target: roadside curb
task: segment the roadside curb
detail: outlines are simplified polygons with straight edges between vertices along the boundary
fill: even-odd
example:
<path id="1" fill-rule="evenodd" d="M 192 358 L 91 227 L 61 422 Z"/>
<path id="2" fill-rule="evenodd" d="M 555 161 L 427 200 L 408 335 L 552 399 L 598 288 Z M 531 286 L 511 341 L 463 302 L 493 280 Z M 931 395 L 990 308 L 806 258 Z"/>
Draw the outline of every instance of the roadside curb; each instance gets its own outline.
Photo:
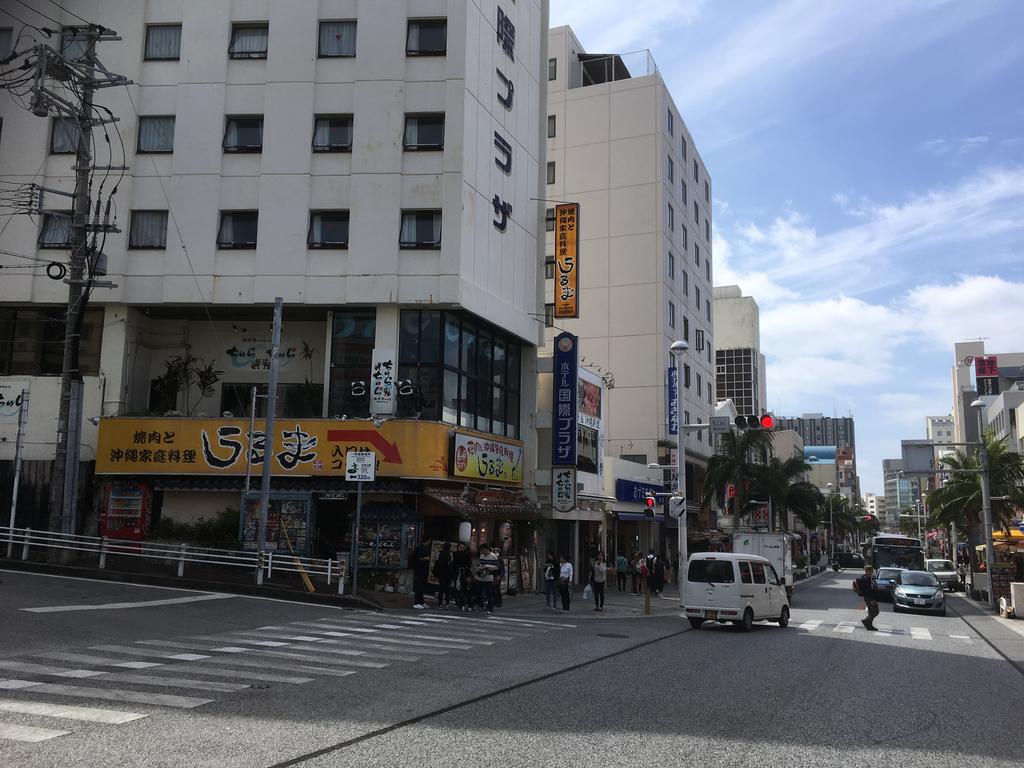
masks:
<path id="1" fill-rule="evenodd" d="M 173 577 L 167 576 L 65 565 L 0 559 L 0 570 L 48 574 L 146 586 L 158 586 L 210 592 L 220 592 L 255 597 L 263 597 L 300 603 L 318 604 L 357 609 L 383 610 L 380 605 L 364 596 L 340 595 L 324 593 L 308 593 L 271 586 Z"/>

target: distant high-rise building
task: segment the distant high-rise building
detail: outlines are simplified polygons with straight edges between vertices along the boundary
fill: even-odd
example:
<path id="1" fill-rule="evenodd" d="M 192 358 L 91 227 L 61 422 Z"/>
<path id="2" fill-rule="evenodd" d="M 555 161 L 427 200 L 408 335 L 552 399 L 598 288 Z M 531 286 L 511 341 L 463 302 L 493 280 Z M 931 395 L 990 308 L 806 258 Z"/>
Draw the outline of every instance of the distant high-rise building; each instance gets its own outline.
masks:
<path id="1" fill-rule="evenodd" d="M 761 415 L 766 409 L 766 390 L 765 359 L 760 350 L 759 325 L 759 308 L 753 297 L 744 297 L 737 285 L 714 287 L 714 316 L 716 372 L 716 394 L 718 400 L 731 399 L 740 415 Z"/>
<path id="2" fill-rule="evenodd" d="M 798 417 L 776 417 L 776 429 L 791 429 L 799 433 L 806 446 L 836 446 L 836 459 L 840 488 L 844 494 L 853 499 L 860 498 L 859 480 L 856 463 L 856 447 L 854 421 L 853 417 L 827 417 L 820 413 L 808 413 Z"/>
<path id="3" fill-rule="evenodd" d="M 890 531 L 899 531 L 900 514 L 905 510 L 911 507 L 916 500 L 915 495 L 916 486 L 903 476 L 903 464 L 902 459 L 885 459 L 882 463 L 884 490 L 884 518 L 885 528 Z"/>

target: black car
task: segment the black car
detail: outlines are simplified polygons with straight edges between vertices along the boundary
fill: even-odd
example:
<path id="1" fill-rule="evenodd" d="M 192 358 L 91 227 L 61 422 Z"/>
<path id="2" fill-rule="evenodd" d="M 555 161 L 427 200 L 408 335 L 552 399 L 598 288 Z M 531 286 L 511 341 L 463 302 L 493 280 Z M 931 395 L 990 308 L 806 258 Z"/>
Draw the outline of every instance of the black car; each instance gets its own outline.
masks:
<path id="1" fill-rule="evenodd" d="M 875 589 L 879 599 L 883 599 L 892 600 L 894 591 L 899 575 L 903 569 L 891 567 L 884 567 L 879 569 L 875 575 Z"/>
<path id="2" fill-rule="evenodd" d="M 842 568 L 863 568 L 865 564 L 864 558 L 859 554 L 847 552 L 836 552 L 834 556 L 834 560 Z"/>

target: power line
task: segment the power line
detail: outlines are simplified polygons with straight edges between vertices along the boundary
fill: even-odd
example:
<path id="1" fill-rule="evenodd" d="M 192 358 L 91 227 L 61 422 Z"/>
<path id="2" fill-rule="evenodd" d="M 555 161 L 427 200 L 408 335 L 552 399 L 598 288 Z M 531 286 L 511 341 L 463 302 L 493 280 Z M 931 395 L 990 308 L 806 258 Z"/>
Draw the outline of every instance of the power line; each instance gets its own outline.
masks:
<path id="1" fill-rule="evenodd" d="M 70 15 L 82 21 L 86 24 L 93 24 L 90 21 L 71 11 L 67 8 L 53 0 L 48 0 L 51 4 L 59 8 Z"/>
<path id="2" fill-rule="evenodd" d="M 61 22 L 47 15 L 41 11 L 30 6 L 22 0 L 14 0 L 18 3 L 27 9 L 49 20 L 58 25 L 58 28 L 62 26 Z"/>

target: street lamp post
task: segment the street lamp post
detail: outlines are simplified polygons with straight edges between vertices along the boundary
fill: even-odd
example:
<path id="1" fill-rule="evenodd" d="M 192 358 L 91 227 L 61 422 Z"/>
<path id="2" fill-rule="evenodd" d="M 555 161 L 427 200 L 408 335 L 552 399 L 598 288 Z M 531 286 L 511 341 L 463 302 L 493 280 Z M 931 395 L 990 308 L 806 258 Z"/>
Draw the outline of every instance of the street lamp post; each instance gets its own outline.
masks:
<path id="1" fill-rule="evenodd" d="M 687 559 L 687 506 L 685 476 L 685 444 L 686 434 L 680 421 L 677 430 L 677 446 L 675 466 L 676 482 L 674 490 L 677 497 L 681 496 L 681 512 L 677 520 L 677 547 L 678 559 L 676 572 L 679 606 L 684 607 L 684 582 Z M 682 369 L 681 360 L 688 348 L 688 343 L 684 340 L 677 340 L 670 345 L 669 352 L 676 370 L 677 383 L 675 390 L 675 409 L 678 420 L 681 413 L 681 377 Z"/>
<path id="2" fill-rule="evenodd" d="M 827 487 L 829 496 L 830 533 L 830 562 L 835 563 L 835 534 L 833 512 L 833 483 L 827 483 Z"/>
<path id="3" fill-rule="evenodd" d="M 987 572 L 989 583 L 988 594 L 990 607 L 994 609 L 996 606 L 994 592 L 992 588 L 992 568 L 995 563 L 995 556 L 993 542 L 993 530 L 987 446 L 984 439 L 983 410 L 985 404 L 980 398 L 971 403 L 971 407 L 976 410 L 978 421 L 978 436 L 980 456 L 980 472 L 982 491 L 982 507 L 987 566 Z"/>

